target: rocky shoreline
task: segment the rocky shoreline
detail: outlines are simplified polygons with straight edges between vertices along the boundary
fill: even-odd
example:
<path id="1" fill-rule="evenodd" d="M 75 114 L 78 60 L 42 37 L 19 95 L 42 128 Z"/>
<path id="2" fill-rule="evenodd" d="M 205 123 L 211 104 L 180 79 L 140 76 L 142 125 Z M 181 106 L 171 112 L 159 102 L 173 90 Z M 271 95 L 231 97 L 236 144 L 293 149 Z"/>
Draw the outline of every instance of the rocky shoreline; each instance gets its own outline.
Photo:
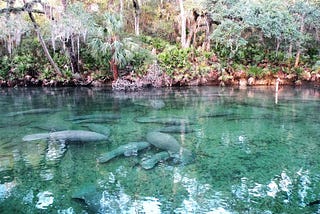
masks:
<path id="1" fill-rule="evenodd" d="M 223 74 L 213 71 L 209 73 L 209 74 L 191 79 L 178 79 L 174 77 L 172 78 L 163 73 L 161 74 L 148 73 L 142 77 L 133 77 L 129 74 L 121 77 L 116 81 L 105 79 L 92 80 L 91 78 L 77 76 L 73 78 L 55 80 L 39 79 L 29 76 L 22 78 L 10 80 L 0 80 L 0 87 L 4 88 L 5 87 L 111 87 L 116 90 L 135 90 L 139 88 L 155 87 L 188 86 L 231 86 L 235 87 L 265 86 L 275 85 L 278 80 L 280 85 L 299 86 L 308 86 L 320 88 L 320 73 L 315 73 L 305 72 L 299 75 L 295 74 L 287 74 L 281 73 L 265 75 L 261 77 L 257 77 L 249 75 L 243 72 L 237 72 L 230 74 Z"/>

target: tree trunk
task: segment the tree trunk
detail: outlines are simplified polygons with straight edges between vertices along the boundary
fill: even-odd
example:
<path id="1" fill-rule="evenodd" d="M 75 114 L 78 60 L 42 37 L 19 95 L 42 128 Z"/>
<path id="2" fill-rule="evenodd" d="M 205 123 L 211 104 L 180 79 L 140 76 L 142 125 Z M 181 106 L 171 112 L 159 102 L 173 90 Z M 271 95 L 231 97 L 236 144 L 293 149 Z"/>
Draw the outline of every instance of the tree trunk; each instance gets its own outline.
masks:
<path id="1" fill-rule="evenodd" d="M 63 7 L 63 11 L 65 12 L 67 7 L 67 0 L 61 0 L 61 3 Z"/>
<path id="2" fill-rule="evenodd" d="M 196 33 L 196 25 L 194 22 L 189 29 L 188 36 L 186 40 L 184 48 L 185 47 L 190 47 L 191 41 L 193 41 L 194 42 L 196 38 L 195 39 Z"/>
<path id="3" fill-rule="evenodd" d="M 300 56 L 302 52 L 301 41 L 298 41 L 297 44 L 297 51 L 295 61 L 294 67 L 298 67 L 299 66 Z M 301 17 L 301 21 L 300 32 L 303 36 L 304 33 L 304 26 L 305 28 L 304 23 L 305 17 L 304 13 Z"/>
<path id="4" fill-rule="evenodd" d="M 134 10 L 135 18 L 135 35 L 139 36 L 140 32 L 139 34 L 140 29 L 139 25 L 140 19 L 141 10 L 140 9 L 139 1 L 135 0 L 133 0 L 133 5 L 135 12 Z"/>
<path id="5" fill-rule="evenodd" d="M 280 39 L 276 39 L 276 56 L 278 57 L 280 47 L 281 41 Z"/>
<path id="6" fill-rule="evenodd" d="M 186 36 L 186 17 L 184 8 L 183 4 L 183 0 L 179 0 L 180 11 L 181 25 L 181 42 L 182 48 L 186 48 L 187 47 Z"/>
<path id="7" fill-rule="evenodd" d="M 296 55 L 294 67 L 298 67 L 299 65 L 300 58 L 301 52 L 301 48 L 299 48 Z"/>
<path id="8" fill-rule="evenodd" d="M 293 46 L 292 42 L 290 42 L 288 51 L 287 56 L 287 57 L 291 59 L 292 58 L 292 54 Z"/>
<path id="9" fill-rule="evenodd" d="M 120 15 L 123 16 L 123 12 L 124 4 L 123 0 L 120 0 Z"/>
<path id="10" fill-rule="evenodd" d="M 118 78 L 119 74 L 117 65 L 114 59 L 112 58 L 110 62 L 110 67 L 113 74 L 113 79 L 115 82 Z"/>
<path id="11" fill-rule="evenodd" d="M 10 10 L 8 10 L 14 7 L 15 0 L 7 0 L 7 7 L 8 9 L 6 13 L 6 19 L 9 20 L 10 16 Z"/>
<path id="12" fill-rule="evenodd" d="M 57 75 L 62 76 L 64 76 L 63 75 L 58 67 L 52 58 L 45 43 L 41 34 L 40 31 L 38 24 L 37 24 L 33 15 L 32 12 L 28 11 L 29 18 L 30 18 L 33 24 L 35 30 L 39 39 L 41 45 L 44 51 L 45 55 L 49 61 L 50 63 L 53 67 Z"/>
<path id="13" fill-rule="evenodd" d="M 73 44 L 72 34 L 69 39 L 65 42 L 66 47 L 68 56 L 70 60 L 70 66 L 73 74 L 75 73 L 79 73 L 79 69 L 78 54 L 76 54 L 73 48 L 72 42 Z"/>
<path id="14" fill-rule="evenodd" d="M 70 38 L 66 38 L 68 39 L 64 41 L 64 45 L 66 46 L 67 57 L 68 55 L 70 62 L 70 67 L 73 74 L 78 73 L 79 73 L 79 64 L 78 55 L 75 51 L 73 47 L 73 40 L 74 36 L 71 34 Z M 61 0 L 61 4 L 63 5 L 63 10 L 65 14 L 67 7 L 67 0 Z"/>
<path id="15" fill-rule="evenodd" d="M 211 31 L 211 24 L 208 16 L 206 14 L 206 27 L 205 40 L 202 46 L 203 50 L 210 51 L 211 45 L 210 35 Z"/>
<path id="16" fill-rule="evenodd" d="M 116 81 L 118 79 L 119 75 L 117 63 L 114 56 L 115 54 L 115 48 L 112 48 L 111 53 L 112 53 L 112 57 L 109 63 L 110 63 L 110 68 L 113 75 L 113 80 Z M 113 45 L 113 43 L 117 41 L 117 37 L 116 36 L 112 36 L 111 41 L 111 45 Z"/>

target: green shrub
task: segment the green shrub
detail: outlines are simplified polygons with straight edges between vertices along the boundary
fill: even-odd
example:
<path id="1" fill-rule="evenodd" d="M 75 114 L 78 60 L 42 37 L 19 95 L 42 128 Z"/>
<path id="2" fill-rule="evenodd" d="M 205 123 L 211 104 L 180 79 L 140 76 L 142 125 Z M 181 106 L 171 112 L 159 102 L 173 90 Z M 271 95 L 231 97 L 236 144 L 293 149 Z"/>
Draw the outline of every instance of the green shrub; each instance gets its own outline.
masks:
<path id="1" fill-rule="evenodd" d="M 47 66 L 49 67 L 45 67 L 40 74 L 39 77 L 40 80 L 47 79 L 51 79 L 54 75 L 53 69 L 48 68 L 51 66 Z"/>
<path id="2" fill-rule="evenodd" d="M 320 71 L 320 60 L 316 61 L 314 65 L 312 67 L 312 72 L 319 73 Z"/>
<path id="3" fill-rule="evenodd" d="M 0 63 L 0 79 L 7 79 L 9 72 L 11 68 L 11 62 L 8 56 L 3 56 L 2 58 L 1 56 Z"/>
<path id="4" fill-rule="evenodd" d="M 170 45 L 171 44 L 167 41 L 157 37 L 145 36 L 141 36 L 141 41 L 147 45 L 149 47 L 147 47 L 150 51 L 153 47 L 154 48 L 158 51 L 162 52 L 164 49 Z"/>
<path id="5" fill-rule="evenodd" d="M 139 74 L 144 74 L 149 66 L 150 65 L 152 64 L 155 59 L 155 56 L 152 55 L 151 52 L 145 49 L 141 49 L 138 51 L 134 52 L 130 62 L 128 62 L 128 65 L 132 66 L 134 71 Z"/>
<path id="6" fill-rule="evenodd" d="M 190 48 L 186 48 L 184 49 L 180 48 L 177 46 L 168 46 L 163 52 L 158 55 L 158 60 L 160 64 L 160 66 L 164 68 L 168 75 L 172 76 L 174 73 L 174 71 L 178 71 L 180 69 L 189 69 L 191 66 L 191 64 L 188 57 L 191 50 Z"/>
<path id="7" fill-rule="evenodd" d="M 267 71 L 262 68 L 258 66 L 249 66 L 249 69 L 247 70 L 248 74 L 254 77 L 262 77 L 266 72 Z"/>

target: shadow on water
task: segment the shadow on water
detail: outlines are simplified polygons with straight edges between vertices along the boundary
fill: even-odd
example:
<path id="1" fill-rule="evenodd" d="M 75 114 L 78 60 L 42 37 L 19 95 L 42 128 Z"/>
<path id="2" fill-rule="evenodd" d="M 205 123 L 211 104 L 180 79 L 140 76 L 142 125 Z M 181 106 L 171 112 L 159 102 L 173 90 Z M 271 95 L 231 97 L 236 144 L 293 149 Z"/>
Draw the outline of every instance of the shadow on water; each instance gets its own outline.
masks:
<path id="1" fill-rule="evenodd" d="M 135 92 L 115 92 L 105 88 L 12 88 L 0 90 L 0 109 L 0 213 L 319 213 L 320 188 L 319 183 L 320 177 L 319 170 L 320 91 L 315 89 L 295 88 L 279 88 L 276 105 L 274 88 L 265 87 L 244 89 L 211 87 L 151 89 Z M 96 159 L 105 154 L 111 155 L 107 162 L 99 163 Z M 184 154 L 195 154 L 193 161 L 183 162 Z M 106 137 L 96 138 L 102 135 Z"/>

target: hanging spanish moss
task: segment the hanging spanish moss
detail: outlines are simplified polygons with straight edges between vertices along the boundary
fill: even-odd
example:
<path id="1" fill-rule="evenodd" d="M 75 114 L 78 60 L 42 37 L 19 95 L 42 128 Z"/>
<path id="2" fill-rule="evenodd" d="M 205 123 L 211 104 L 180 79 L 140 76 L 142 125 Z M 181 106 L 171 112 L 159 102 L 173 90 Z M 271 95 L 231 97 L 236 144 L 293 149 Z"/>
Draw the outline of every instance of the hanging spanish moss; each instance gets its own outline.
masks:
<path id="1" fill-rule="evenodd" d="M 7 51 L 10 56 L 12 55 L 13 51 L 13 49 L 17 47 L 20 44 L 22 36 L 27 33 L 30 29 L 30 24 L 23 19 L 21 15 L 17 14 L 15 15 L 11 15 L 9 18 L 4 16 L 0 16 L 0 33 L 1 31 L 0 37 L 0 41 L 4 42 L 6 45 Z"/>

